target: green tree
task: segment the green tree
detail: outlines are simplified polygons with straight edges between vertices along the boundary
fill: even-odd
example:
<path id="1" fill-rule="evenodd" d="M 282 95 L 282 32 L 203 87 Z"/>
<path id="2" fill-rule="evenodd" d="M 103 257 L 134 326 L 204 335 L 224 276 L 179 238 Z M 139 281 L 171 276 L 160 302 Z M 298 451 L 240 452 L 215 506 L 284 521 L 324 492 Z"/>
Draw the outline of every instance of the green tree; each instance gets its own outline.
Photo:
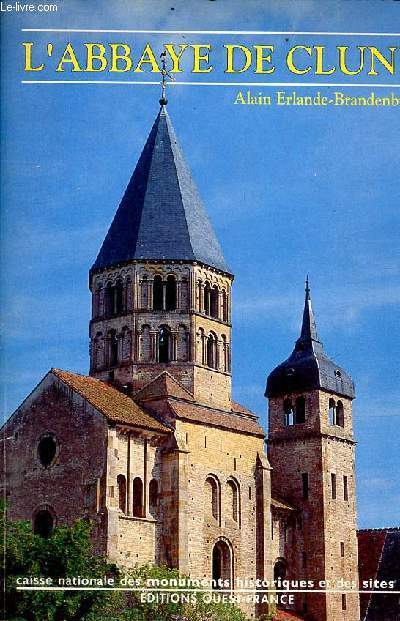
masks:
<path id="1" fill-rule="evenodd" d="M 112 602 L 117 607 L 120 603 L 121 597 L 117 592 L 101 591 L 17 591 L 16 586 L 17 578 L 30 577 L 50 577 L 56 582 L 59 577 L 80 576 L 93 578 L 116 574 L 116 567 L 109 564 L 102 558 L 92 554 L 90 537 L 91 525 L 87 522 L 81 519 L 72 527 L 61 526 L 54 529 L 50 537 L 45 539 L 33 533 L 29 522 L 7 522 L 3 510 L 2 525 L 6 535 L 2 539 L 2 559 L 1 578 L 5 582 L 4 619 L 10 619 L 32 621 L 77 621 L 83 619 L 93 609 L 103 605 L 108 605 Z"/>
<path id="2" fill-rule="evenodd" d="M 59 578 L 71 577 L 100 578 L 114 575 L 116 585 L 122 576 L 114 565 L 109 564 L 105 559 L 93 554 L 90 534 L 92 526 L 86 521 L 79 519 L 73 527 L 58 526 L 46 540 L 33 532 L 29 522 L 6 522 L 4 511 L 0 516 L 5 535 L 2 539 L 1 548 L 2 563 L 1 576 L 5 583 L 5 604 L 4 619 L 15 621 L 247 621 L 240 609 L 231 604 L 205 603 L 202 594 L 197 595 L 196 602 L 142 601 L 140 591 L 17 591 L 16 586 L 17 577 L 50 577 L 56 586 Z M 144 586 L 148 579 L 179 579 L 180 575 L 177 570 L 148 564 L 136 567 L 127 573 L 129 578 L 139 579 Z"/>
<path id="3" fill-rule="evenodd" d="M 181 601 L 176 603 L 169 601 L 141 601 L 141 592 L 128 592 L 125 596 L 126 608 L 123 613 L 112 616 L 112 606 L 102 611 L 94 609 L 84 621 L 104 621 L 108 620 L 115 621 L 246 621 L 246 617 L 239 608 L 231 604 L 225 603 L 205 603 L 201 592 L 196 595 L 196 603 L 188 603 Z M 139 565 L 127 572 L 127 576 L 132 579 L 139 579 L 144 586 L 149 579 L 156 580 L 165 580 L 169 582 L 184 577 L 175 569 L 148 564 L 146 565 Z M 188 595 L 184 588 L 177 586 L 175 592 L 184 595 Z"/>

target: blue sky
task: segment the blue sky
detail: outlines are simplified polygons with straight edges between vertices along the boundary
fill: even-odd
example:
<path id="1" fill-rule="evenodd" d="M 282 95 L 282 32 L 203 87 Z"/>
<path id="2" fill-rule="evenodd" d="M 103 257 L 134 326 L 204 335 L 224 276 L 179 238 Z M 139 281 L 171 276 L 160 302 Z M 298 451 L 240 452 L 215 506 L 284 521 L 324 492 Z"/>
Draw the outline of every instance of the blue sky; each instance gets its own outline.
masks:
<path id="1" fill-rule="evenodd" d="M 288 356 L 299 333 L 306 273 L 310 274 L 313 302 L 320 336 L 329 355 L 350 372 L 356 383 L 355 417 L 359 524 L 364 528 L 400 524 L 399 460 L 398 307 L 400 298 L 398 242 L 399 220 L 399 108 L 289 108 L 233 105 L 238 87 L 170 87 L 169 113 L 230 266 L 235 273 L 233 359 L 234 397 L 258 413 L 266 422 L 265 379 L 270 370 Z M 84 373 L 88 371 L 88 326 L 90 306 L 87 276 L 131 174 L 158 109 L 159 87 L 120 85 L 23 85 L 22 40 L 65 45 L 67 35 L 21 33 L 20 28 L 327 31 L 334 32 L 392 32 L 399 20 L 400 4 L 394 1 L 288 2 L 182 1 L 109 2 L 88 0 L 59 2 L 57 14 L 2 14 L 2 244 L 3 338 L 2 371 L 5 415 L 9 414 L 52 366 Z M 168 42 L 211 42 L 215 48 L 216 69 L 212 79 L 227 79 L 220 70 L 220 43 L 275 43 L 278 55 L 292 44 L 346 44 L 399 45 L 398 38 L 297 36 L 283 37 L 172 35 Z M 76 47 L 84 41 L 125 41 L 140 49 L 149 40 L 156 49 L 167 41 L 165 36 L 97 35 L 70 35 Z M 350 94 L 369 95 L 371 88 L 352 88 Z M 277 88 L 253 88 L 254 93 L 273 94 Z M 319 89 L 307 87 L 300 94 L 313 94 Z M 387 83 L 400 83 L 398 76 Z"/>

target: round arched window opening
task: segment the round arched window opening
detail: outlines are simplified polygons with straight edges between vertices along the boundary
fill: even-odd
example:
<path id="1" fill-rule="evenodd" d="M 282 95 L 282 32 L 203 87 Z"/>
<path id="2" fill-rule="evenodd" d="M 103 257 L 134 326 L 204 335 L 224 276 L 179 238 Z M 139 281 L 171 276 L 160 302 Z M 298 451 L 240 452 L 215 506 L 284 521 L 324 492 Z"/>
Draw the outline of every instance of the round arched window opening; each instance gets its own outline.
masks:
<path id="1" fill-rule="evenodd" d="M 287 574 L 287 564 L 284 558 L 278 558 L 275 563 L 274 566 L 274 580 L 277 581 L 285 579 L 285 578 Z"/>
<path id="2" fill-rule="evenodd" d="M 39 442 L 38 447 L 38 456 L 41 464 L 45 467 L 49 467 L 53 463 L 57 453 L 57 444 L 56 440 L 54 436 L 49 434 L 42 437 Z"/>
<path id="3" fill-rule="evenodd" d="M 49 538 L 53 530 L 54 526 L 54 520 L 52 515 L 47 509 L 42 509 L 37 512 L 34 518 L 33 529 L 34 533 L 44 538 Z"/>

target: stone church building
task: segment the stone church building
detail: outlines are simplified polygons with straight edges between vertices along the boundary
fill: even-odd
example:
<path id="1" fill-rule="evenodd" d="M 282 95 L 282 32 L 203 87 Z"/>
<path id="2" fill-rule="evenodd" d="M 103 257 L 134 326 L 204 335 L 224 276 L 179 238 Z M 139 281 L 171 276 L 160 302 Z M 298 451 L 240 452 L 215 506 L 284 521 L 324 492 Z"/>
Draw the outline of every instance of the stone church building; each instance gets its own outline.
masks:
<path id="1" fill-rule="evenodd" d="M 231 294 L 233 279 L 181 151 L 164 102 L 162 104 L 113 221 L 88 277 L 93 301 L 90 325 L 90 375 L 84 376 L 52 368 L 6 423 L 3 432 L 9 439 L 6 455 L 5 490 L 11 520 L 31 520 L 35 531 L 45 537 L 56 524 L 72 524 L 80 516 L 93 520 L 95 548 L 123 567 L 149 562 L 175 567 L 194 578 L 208 578 L 234 589 L 237 580 L 314 579 L 358 581 L 354 457 L 352 418 L 353 382 L 346 372 L 328 358 L 318 337 L 307 283 L 301 333 L 289 358 L 269 374 L 266 391 L 269 404 L 268 442 L 256 415 L 231 399 Z M 345 593 L 345 586 L 334 593 L 296 593 L 292 610 L 313 621 L 358 621 L 359 612 L 358 594 Z M 257 604 L 247 604 L 245 612 L 254 617 L 263 611 Z"/>

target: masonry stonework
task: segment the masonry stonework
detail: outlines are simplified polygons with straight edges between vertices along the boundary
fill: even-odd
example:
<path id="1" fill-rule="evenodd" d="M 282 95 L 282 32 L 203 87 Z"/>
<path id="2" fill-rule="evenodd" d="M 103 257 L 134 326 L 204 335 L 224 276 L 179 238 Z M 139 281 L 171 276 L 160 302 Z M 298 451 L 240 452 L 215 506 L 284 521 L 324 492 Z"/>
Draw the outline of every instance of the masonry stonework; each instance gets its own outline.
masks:
<path id="1" fill-rule="evenodd" d="M 276 588 L 272 579 L 357 580 L 357 556 L 354 451 L 351 404 L 355 391 L 350 377 L 327 358 L 318 339 L 307 285 L 302 331 L 291 356 L 268 376 L 266 396 L 269 402 L 268 457 L 265 448 L 265 435 L 256 415 L 232 400 L 231 355 L 232 277 L 184 159 L 163 104 L 89 277 L 92 300 L 89 377 L 52 368 L 3 428 L 7 460 L 1 476 L 11 519 L 31 520 L 34 530 L 45 537 L 57 524 L 72 524 L 81 517 L 92 519 L 94 550 L 126 569 L 145 562 L 171 566 L 194 578 L 207 578 L 216 589 L 222 580 L 232 590 L 248 581 L 261 580 L 260 586 Z M 358 601 L 355 595 L 297 594 L 290 608 L 311 621 L 359 621 Z M 250 618 L 274 608 L 252 602 L 240 604 Z"/>

